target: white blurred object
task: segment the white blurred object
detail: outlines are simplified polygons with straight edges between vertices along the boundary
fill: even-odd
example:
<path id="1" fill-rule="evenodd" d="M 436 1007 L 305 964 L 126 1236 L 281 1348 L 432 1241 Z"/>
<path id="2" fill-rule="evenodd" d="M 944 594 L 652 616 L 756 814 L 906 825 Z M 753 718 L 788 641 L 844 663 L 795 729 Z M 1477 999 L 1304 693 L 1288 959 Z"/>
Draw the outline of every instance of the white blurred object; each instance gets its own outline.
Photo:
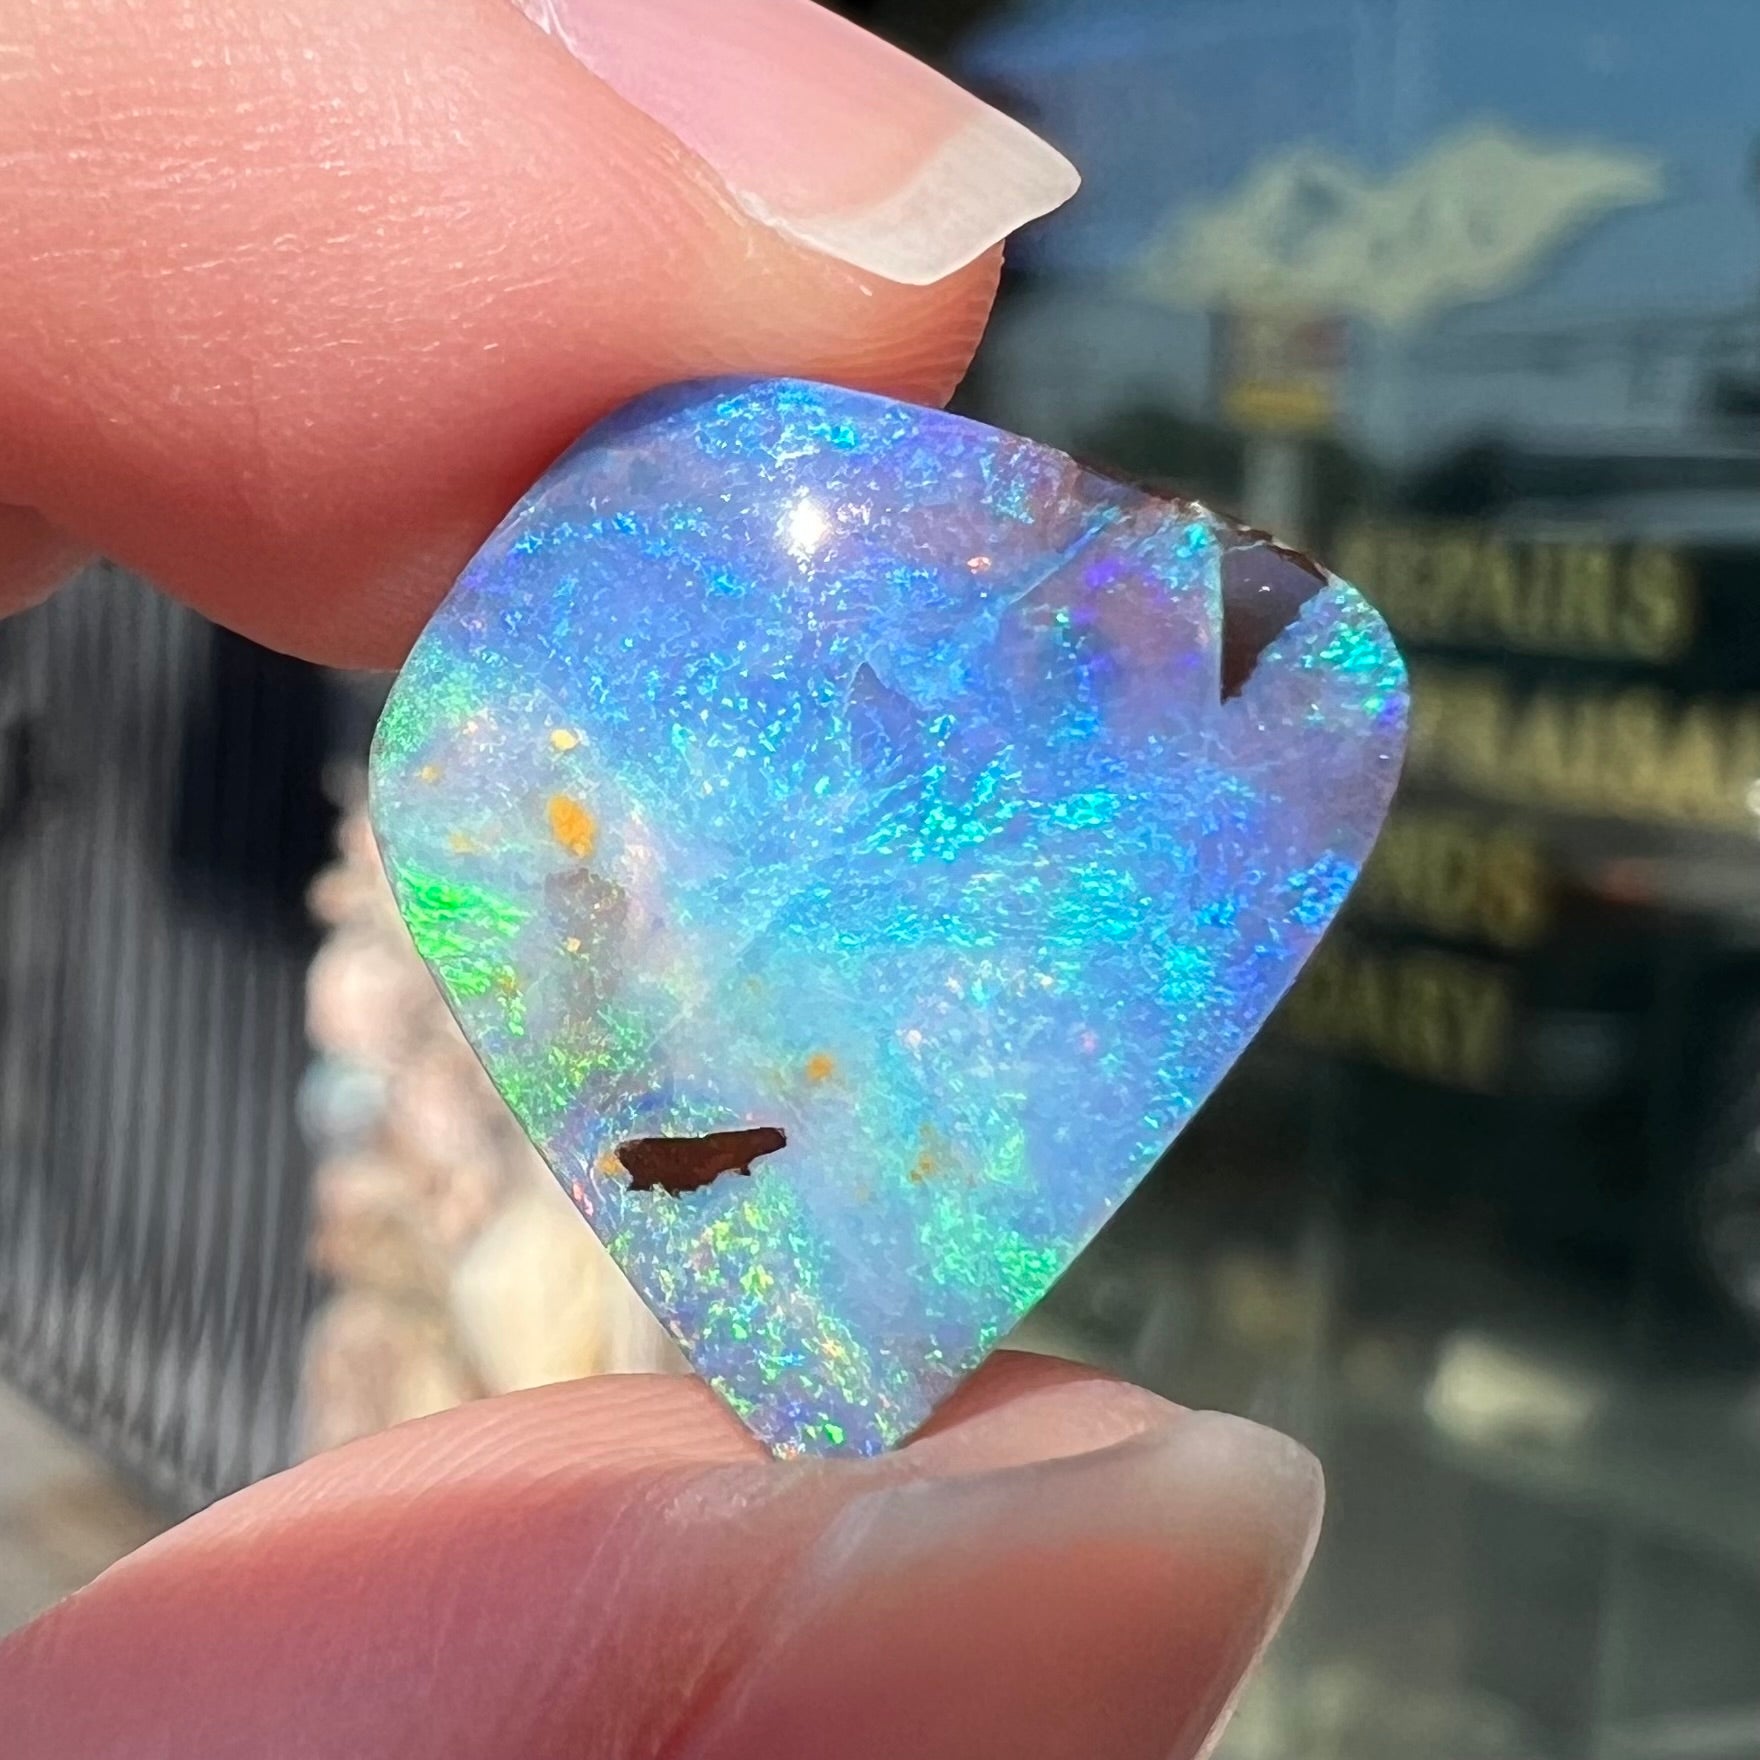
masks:
<path id="1" fill-rule="evenodd" d="M 682 1371 L 684 1362 L 661 1327 L 636 1299 L 609 1256 L 558 1187 L 546 1178 L 500 1211 L 460 1260 L 451 1283 L 451 1307 L 464 1349 L 489 1391 L 499 1393 L 610 1371 Z"/>
<path id="2" fill-rule="evenodd" d="M 1445 138 L 1384 181 L 1310 143 L 1267 158 L 1222 202 L 1181 213 L 1147 254 L 1136 279 L 1146 297 L 1191 308 L 1251 309 L 1267 304 L 1371 319 L 1392 326 L 1412 326 L 1453 305 L 1506 293 L 1526 281 L 1552 251 L 1614 209 L 1658 200 L 1664 191 L 1660 168 L 1653 156 L 1612 147 L 1534 143 L 1495 123 L 1479 123 Z"/>
<path id="3" fill-rule="evenodd" d="M 432 985 L 411 948 L 406 954 L 390 938 L 350 924 L 336 930 L 316 957 L 308 979 L 307 1024 L 310 1037 L 321 1050 L 374 1071 L 390 1073 L 406 1058 L 436 1000 Z"/>
<path id="4" fill-rule="evenodd" d="M 316 1453 L 399 1423 L 450 1408 L 480 1395 L 482 1391 L 459 1360 L 443 1313 L 370 1291 L 352 1290 L 333 1297 L 314 1319 L 308 1339 L 302 1390 L 302 1431 L 306 1453 Z"/>
<path id="5" fill-rule="evenodd" d="M 1559 1448 L 1579 1440 L 1605 1409 L 1609 1391 L 1599 1379 L 1567 1366 L 1544 1362 L 1485 1336 L 1460 1332 L 1444 1342 L 1423 1401 L 1426 1416 L 1436 1428 L 1462 1444 L 1535 1443 Z"/>
<path id="6" fill-rule="evenodd" d="M 315 1179 L 310 1260 L 315 1271 L 342 1287 L 375 1290 L 417 1301 L 444 1302 L 450 1279 L 448 1257 L 443 1243 L 398 1166 L 380 1155 L 361 1153 L 330 1159 L 319 1168 Z"/>

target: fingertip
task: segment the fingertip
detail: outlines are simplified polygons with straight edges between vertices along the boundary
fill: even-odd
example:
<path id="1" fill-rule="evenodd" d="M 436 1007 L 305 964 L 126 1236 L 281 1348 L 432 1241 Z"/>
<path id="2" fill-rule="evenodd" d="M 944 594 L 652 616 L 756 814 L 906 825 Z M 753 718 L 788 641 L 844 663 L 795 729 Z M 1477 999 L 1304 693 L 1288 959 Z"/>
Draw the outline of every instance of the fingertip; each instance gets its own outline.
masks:
<path id="1" fill-rule="evenodd" d="M 0 505 L 0 616 L 10 615 L 42 602 L 67 582 L 89 558 L 84 548 L 31 508 Z"/>
<path id="2" fill-rule="evenodd" d="M 906 1447 L 905 1456 L 924 1469 L 948 1473 L 985 1470 L 1094 1451 L 1179 1419 L 1183 1408 L 1087 1364 L 1020 1351 L 999 1350 L 941 1404 Z"/>
<path id="3" fill-rule="evenodd" d="M 1300 1580 L 1318 1516 L 1318 1470 L 1299 1447 L 1240 1420 L 1190 1413 L 1073 1365 L 1005 1355 L 987 1369 L 929 1438 L 874 1462 L 773 1463 L 702 1385 L 689 1377 L 612 1377 L 534 1390 L 413 1423 L 318 1459 L 223 1503 L 150 1546 L 0 1648 L 0 1690 L 30 1751 L 76 1760 L 155 1754 L 250 1755 L 281 1750 L 291 1729 L 322 1753 L 446 1756 L 794 1753 L 834 1730 L 844 1755 L 1055 1755 L 1091 1751 L 1102 1730 L 1114 1760 L 1197 1754 Z"/>
<path id="4" fill-rule="evenodd" d="M 398 668 L 458 574 L 531 483 L 587 429 L 641 392 L 670 379 L 732 375 L 804 377 L 927 404 L 944 404 L 965 375 L 987 324 L 1001 268 L 1001 246 L 931 287 L 886 283 L 782 241 L 767 240 L 766 247 L 720 276 L 717 315 L 700 323 L 688 348 L 666 352 L 609 388 L 604 374 L 556 375 L 526 403 L 485 413 L 475 426 L 387 439 L 413 455 L 432 445 L 433 486 L 410 483 L 390 510 L 350 507 L 362 488 L 361 473 L 338 469 L 350 481 L 308 533 L 290 535 L 277 556 L 253 571 L 216 567 L 211 533 L 168 533 L 182 547 L 175 558 L 140 557 L 142 569 L 207 614 L 269 645 L 327 665 L 385 671 Z"/>
<path id="5" fill-rule="evenodd" d="M 1242 1680 L 1277 1627 L 1306 1567 L 1319 1517 L 1318 1469 L 1300 1446 L 1244 1420 L 1165 1408 L 1166 1420 L 1088 1450 L 947 1475 L 880 1482 L 845 1504 L 776 1595 L 777 1620 L 685 1751 L 696 1754 L 796 1752 L 815 1730 L 836 1730 L 845 1760 L 904 1753 L 932 1757 L 1005 1752 L 1022 1760 L 1099 1751 L 1113 1760 L 1191 1760 L 1207 1750 L 1236 1700 Z M 1106 1390 L 1103 1382 L 1072 1380 L 1024 1396 L 1057 1403 Z"/>

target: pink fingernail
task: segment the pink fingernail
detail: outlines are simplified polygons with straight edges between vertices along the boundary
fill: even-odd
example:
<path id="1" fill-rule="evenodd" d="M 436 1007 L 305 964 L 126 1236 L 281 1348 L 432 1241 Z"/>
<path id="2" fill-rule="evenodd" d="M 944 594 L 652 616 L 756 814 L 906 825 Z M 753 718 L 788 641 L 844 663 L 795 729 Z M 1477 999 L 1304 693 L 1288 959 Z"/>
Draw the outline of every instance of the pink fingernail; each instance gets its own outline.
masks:
<path id="1" fill-rule="evenodd" d="M 916 285 L 932 283 L 962 267 L 1016 228 L 1062 204 L 1077 189 L 1079 175 L 1062 155 L 1022 126 L 907 55 L 809 0 L 516 0 L 522 9 L 618 94 L 664 126 L 712 168 L 745 212 L 787 237 L 886 279 Z"/>

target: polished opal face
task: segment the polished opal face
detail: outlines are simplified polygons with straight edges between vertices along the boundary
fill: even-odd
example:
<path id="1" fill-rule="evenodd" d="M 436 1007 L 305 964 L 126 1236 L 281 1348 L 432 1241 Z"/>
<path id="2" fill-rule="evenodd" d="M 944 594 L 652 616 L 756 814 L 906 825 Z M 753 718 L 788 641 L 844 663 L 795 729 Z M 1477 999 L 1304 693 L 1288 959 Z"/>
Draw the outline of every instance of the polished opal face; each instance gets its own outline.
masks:
<path id="1" fill-rule="evenodd" d="M 1402 667 L 1382 621 L 1351 587 L 1192 503 L 1160 501 L 1092 474 L 1061 454 L 952 415 L 798 381 L 722 381 L 646 396 L 586 436 L 517 506 L 460 578 L 399 676 L 376 737 L 371 800 L 382 852 L 412 935 L 508 1104 L 636 1287 L 732 1408 L 778 1453 L 875 1452 L 907 1434 L 1042 1293 L 1168 1146 L 1281 997 L 1345 895 L 1373 840 L 1398 771 L 1407 708 Z"/>

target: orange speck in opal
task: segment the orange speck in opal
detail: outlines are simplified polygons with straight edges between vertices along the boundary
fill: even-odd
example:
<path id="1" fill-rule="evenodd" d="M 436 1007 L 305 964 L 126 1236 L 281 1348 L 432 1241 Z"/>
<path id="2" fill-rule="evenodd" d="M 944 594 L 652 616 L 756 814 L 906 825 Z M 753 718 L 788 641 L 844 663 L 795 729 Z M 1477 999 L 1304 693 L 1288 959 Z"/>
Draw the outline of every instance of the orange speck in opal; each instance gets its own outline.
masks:
<path id="1" fill-rule="evenodd" d="M 808 1081 L 815 1084 L 824 1082 L 834 1074 L 836 1069 L 835 1060 L 827 1053 L 821 1051 L 813 1054 L 808 1058 L 804 1067 L 805 1076 Z"/>
<path id="2" fill-rule="evenodd" d="M 558 728 L 551 731 L 549 738 L 553 748 L 560 752 L 572 750 L 580 744 L 580 737 L 570 729 Z"/>
<path id="3" fill-rule="evenodd" d="M 598 826 L 595 819 L 582 804 L 567 795 L 554 795 L 547 803 L 548 824 L 553 837 L 558 844 L 577 858 L 585 859 L 591 855 L 595 846 Z"/>
<path id="4" fill-rule="evenodd" d="M 431 784 L 435 782 L 440 778 L 441 772 L 439 765 L 431 763 L 422 765 L 416 773 L 420 781 Z"/>
<path id="5" fill-rule="evenodd" d="M 921 1131 L 919 1153 L 914 1163 L 907 1171 L 907 1178 L 911 1183 L 920 1184 L 939 1175 L 943 1170 L 937 1135 L 933 1130 L 926 1127 Z"/>

